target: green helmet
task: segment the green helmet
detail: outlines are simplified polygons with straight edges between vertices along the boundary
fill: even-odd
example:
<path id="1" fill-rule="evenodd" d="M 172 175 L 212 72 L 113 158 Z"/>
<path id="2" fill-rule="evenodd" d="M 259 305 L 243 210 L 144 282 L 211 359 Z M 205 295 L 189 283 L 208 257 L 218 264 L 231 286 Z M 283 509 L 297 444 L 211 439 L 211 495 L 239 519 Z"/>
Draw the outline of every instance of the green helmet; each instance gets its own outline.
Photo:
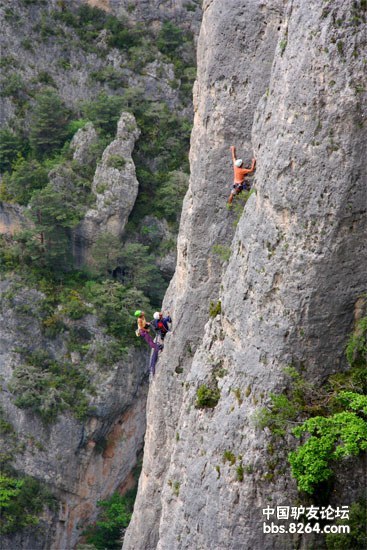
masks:
<path id="1" fill-rule="evenodd" d="M 135 310 L 134 316 L 139 317 L 141 315 L 142 311 L 141 310 L 137 310 L 136 312 Z"/>

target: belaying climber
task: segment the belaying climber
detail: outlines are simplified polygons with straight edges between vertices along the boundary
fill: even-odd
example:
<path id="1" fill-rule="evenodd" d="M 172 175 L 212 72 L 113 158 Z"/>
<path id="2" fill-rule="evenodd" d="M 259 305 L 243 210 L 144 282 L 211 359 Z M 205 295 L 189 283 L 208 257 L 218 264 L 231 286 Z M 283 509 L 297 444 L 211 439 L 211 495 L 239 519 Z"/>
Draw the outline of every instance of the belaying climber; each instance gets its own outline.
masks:
<path id="1" fill-rule="evenodd" d="M 155 312 L 153 316 L 154 317 L 153 326 L 157 333 L 158 332 L 163 341 L 168 331 L 170 330 L 169 325 L 172 321 L 172 320 L 169 313 L 164 317 L 162 312 Z"/>
<path id="2" fill-rule="evenodd" d="M 234 196 L 239 194 L 244 190 L 248 190 L 247 184 L 245 184 L 245 176 L 254 172 L 257 159 L 253 158 L 251 168 L 243 168 L 243 159 L 236 159 L 236 150 L 234 146 L 231 146 L 230 151 L 231 149 L 233 163 L 234 173 L 234 182 L 232 191 L 228 200 L 228 204 L 231 205 L 233 200 Z"/>
<path id="3" fill-rule="evenodd" d="M 147 322 L 145 318 L 145 314 L 142 310 L 137 310 L 134 314 L 137 318 L 138 328 L 136 334 L 144 339 L 152 349 L 158 351 L 163 349 L 163 345 L 155 343 L 149 333 L 150 323 Z"/>

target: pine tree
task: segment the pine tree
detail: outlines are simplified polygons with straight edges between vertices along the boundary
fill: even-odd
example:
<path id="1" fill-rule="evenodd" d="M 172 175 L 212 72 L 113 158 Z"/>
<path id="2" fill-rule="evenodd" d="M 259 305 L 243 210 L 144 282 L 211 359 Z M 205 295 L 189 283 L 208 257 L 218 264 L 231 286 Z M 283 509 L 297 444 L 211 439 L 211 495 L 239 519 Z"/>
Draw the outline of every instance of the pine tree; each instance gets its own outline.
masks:
<path id="1" fill-rule="evenodd" d="M 69 116 L 69 112 L 57 93 L 51 90 L 46 90 L 36 96 L 36 104 L 33 111 L 31 120 L 30 141 L 31 146 L 37 158 L 41 158 L 51 155 L 61 148 L 67 137 L 68 133 L 67 127 Z"/>

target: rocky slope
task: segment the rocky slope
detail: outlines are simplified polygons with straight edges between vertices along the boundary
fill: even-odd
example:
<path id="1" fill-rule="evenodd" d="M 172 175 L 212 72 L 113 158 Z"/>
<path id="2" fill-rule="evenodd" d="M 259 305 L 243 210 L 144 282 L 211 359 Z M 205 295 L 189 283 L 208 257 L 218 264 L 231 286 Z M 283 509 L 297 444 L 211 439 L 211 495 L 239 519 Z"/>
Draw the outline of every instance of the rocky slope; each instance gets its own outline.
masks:
<path id="1" fill-rule="evenodd" d="M 365 289 L 366 250 L 365 245 L 366 196 L 364 180 L 366 138 L 362 102 L 365 85 L 363 63 L 365 3 L 347 1 L 325 2 L 279 1 L 263 2 L 206 0 L 203 6 L 204 15 L 198 46 L 198 78 L 195 89 L 195 120 L 191 151 L 191 183 L 184 204 L 178 244 L 177 270 L 164 300 L 175 321 L 148 398 L 144 462 L 134 514 L 124 542 L 124 549 L 249 549 L 306 547 L 312 538 L 268 535 L 262 533 L 263 507 L 300 504 L 295 483 L 286 467 L 286 456 L 280 443 L 270 457 L 271 434 L 257 430 L 252 416 L 268 401 L 270 392 L 280 392 L 287 386 L 283 369 L 290 364 L 302 368 L 305 377 L 317 386 L 330 374 L 345 368 L 344 348 L 356 314 L 360 316 L 361 296 Z M 229 145 L 236 144 L 239 156 L 250 159 L 254 151 L 257 158 L 256 191 L 248 200 L 234 233 L 235 214 L 224 209 L 232 173 Z M 365 473 L 365 461 L 355 463 L 344 485 L 340 483 L 330 499 L 333 505 L 348 505 L 362 494 L 358 481 Z M 197 409 L 195 405 L 199 385 L 215 383 L 221 394 L 215 409 Z M 231 256 L 222 273 L 218 258 L 213 252 L 214 244 L 231 245 Z M 213 318 L 208 315 L 211 300 L 222 304 Z M 245 465 L 243 480 L 236 476 L 236 466 Z M 223 457 L 234 456 L 233 464 Z"/>

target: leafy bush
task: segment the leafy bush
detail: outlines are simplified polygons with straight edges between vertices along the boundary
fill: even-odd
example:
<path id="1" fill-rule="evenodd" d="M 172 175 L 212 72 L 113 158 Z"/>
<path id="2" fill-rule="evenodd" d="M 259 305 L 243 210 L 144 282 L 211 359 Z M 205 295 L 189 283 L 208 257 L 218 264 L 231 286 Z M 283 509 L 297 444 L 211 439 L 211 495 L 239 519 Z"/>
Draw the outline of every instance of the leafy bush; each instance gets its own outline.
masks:
<path id="1" fill-rule="evenodd" d="M 212 302 L 210 303 L 209 314 L 213 318 L 221 314 L 221 301 L 219 301 L 216 303 Z"/>
<path id="2" fill-rule="evenodd" d="M 335 534 L 331 533 L 326 535 L 326 545 L 328 550 L 364 550 L 367 546 L 367 513 L 366 500 L 361 500 L 361 501 L 353 503 L 350 508 L 349 519 L 343 520 L 339 520 L 335 523 L 338 525 L 348 525 L 350 528 L 350 533 Z"/>
<path id="3" fill-rule="evenodd" d="M 19 98 L 21 94 L 26 92 L 26 87 L 24 82 L 19 74 L 14 73 L 7 76 L 7 78 L 2 80 L 1 85 L 1 89 L 0 96 L 5 97 L 11 97 L 15 99 Z"/>
<path id="4" fill-rule="evenodd" d="M 126 160 L 120 155 L 114 154 L 115 155 L 110 155 L 107 162 L 108 167 L 111 167 L 119 170 L 123 168 L 126 164 Z"/>
<path id="5" fill-rule="evenodd" d="M 223 262 L 227 262 L 230 258 L 231 252 L 230 246 L 228 246 L 217 244 L 212 247 L 213 253 L 219 256 L 219 257 Z"/>
<path id="6" fill-rule="evenodd" d="M 94 526 L 90 527 L 83 533 L 88 543 L 93 544 L 97 550 L 120 550 L 122 543 L 124 530 L 128 527 L 132 514 L 134 501 L 135 499 L 136 491 L 135 489 L 122 496 L 116 492 L 107 500 L 96 503 L 102 510 L 100 515 Z"/>
<path id="7" fill-rule="evenodd" d="M 15 404 L 21 408 L 27 408 L 40 415 L 45 422 L 53 422 L 59 413 L 65 410 L 71 410 L 78 419 L 84 419 L 88 413 L 89 403 L 85 391 L 92 391 L 88 375 L 83 366 L 76 365 L 66 362 L 56 361 L 46 352 L 39 350 L 32 353 L 23 354 L 27 364 L 16 367 L 13 372 L 13 376 L 9 387 L 16 397 Z"/>
<path id="8" fill-rule="evenodd" d="M 292 475 L 296 478 L 299 490 L 312 494 L 316 485 L 330 478 L 333 474 L 331 463 L 345 457 L 358 455 L 362 451 L 367 449 L 367 422 L 354 411 L 345 410 L 330 417 L 317 417 L 311 418 L 292 431 L 298 438 L 304 433 L 309 433 L 311 437 L 296 451 L 290 453 L 288 458 L 291 465 Z M 364 402 L 364 413 L 367 417 L 367 396 L 359 396 L 358 400 Z M 354 402 L 350 401 L 348 408 L 354 408 Z"/>
<path id="9" fill-rule="evenodd" d="M 231 465 L 234 465 L 236 461 L 236 457 L 232 451 L 228 450 L 226 450 L 223 454 L 223 462 L 227 462 L 226 461 L 230 462 Z"/>
<path id="10" fill-rule="evenodd" d="M 127 288 L 117 281 L 105 280 L 100 283 L 96 282 L 91 282 L 86 285 L 86 295 L 95 307 L 96 313 L 100 320 L 107 328 L 107 333 L 115 337 L 124 344 L 129 345 L 138 345 L 140 339 L 135 337 L 136 319 L 133 314 L 137 306 L 148 314 L 151 310 L 148 299 L 144 296 L 142 292 L 132 288 Z"/>
<path id="11" fill-rule="evenodd" d="M 353 333 L 349 338 L 346 350 L 346 355 L 349 365 L 367 365 L 367 317 L 363 317 L 357 324 L 356 328 Z"/>
<path id="12" fill-rule="evenodd" d="M 220 391 L 217 387 L 211 388 L 204 384 L 198 388 L 196 393 L 197 399 L 195 405 L 196 408 L 214 408 L 217 404 L 220 398 Z"/>
<path id="13" fill-rule="evenodd" d="M 105 344 L 98 344 L 95 349 L 94 356 L 97 363 L 102 366 L 110 366 L 116 363 L 124 357 L 127 352 L 127 348 L 122 345 L 118 342 L 109 342 Z"/>
<path id="14" fill-rule="evenodd" d="M 157 42 L 157 46 L 160 51 L 164 54 L 170 57 L 174 56 L 177 50 L 181 46 L 184 39 L 184 34 L 183 30 L 175 26 L 172 22 L 168 21 L 163 23 L 162 27 L 158 35 Z"/>
<path id="15" fill-rule="evenodd" d="M 19 477 L 14 477 L 15 473 L 11 474 L 0 475 L 0 535 L 4 535 L 14 533 L 22 529 L 27 526 L 39 524 L 39 515 L 46 505 L 52 508 L 56 502 L 47 489 L 41 485 L 39 481 L 29 476 Z"/>
<path id="16" fill-rule="evenodd" d="M 187 190 L 189 181 L 189 175 L 179 170 L 176 170 L 167 174 L 166 181 L 159 188 L 156 195 L 157 201 L 156 206 L 162 214 L 167 220 L 179 221 L 180 214 L 183 200 Z"/>
<path id="17" fill-rule="evenodd" d="M 334 464 L 346 457 L 358 455 L 367 449 L 367 376 L 365 365 L 361 360 L 365 352 L 365 343 L 367 331 L 367 326 L 363 318 L 357 325 L 347 347 L 349 353 L 350 371 L 330 376 L 324 387 L 317 389 L 307 382 L 292 368 L 286 369 L 293 383 L 287 394 L 277 395 L 271 394 L 271 406 L 267 409 L 262 409 L 257 416 L 258 427 L 268 427 L 275 435 L 284 436 L 292 423 L 303 417 L 309 417 L 301 425 L 293 429 L 292 433 L 298 438 L 308 434 L 306 441 L 294 451 L 290 452 L 288 456 L 293 476 L 297 481 L 299 490 L 312 494 L 318 485 L 332 477 Z"/>
<path id="18" fill-rule="evenodd" d="M 91 312 L 90 307 L 86 305 L 79 293 L 75 290 L 69 290 L 61 294 L 61 302 L 63 305 L 62 309 L 62 313 L 71 319 L 76 320 L 80 319 L 87 314 Z"/>

